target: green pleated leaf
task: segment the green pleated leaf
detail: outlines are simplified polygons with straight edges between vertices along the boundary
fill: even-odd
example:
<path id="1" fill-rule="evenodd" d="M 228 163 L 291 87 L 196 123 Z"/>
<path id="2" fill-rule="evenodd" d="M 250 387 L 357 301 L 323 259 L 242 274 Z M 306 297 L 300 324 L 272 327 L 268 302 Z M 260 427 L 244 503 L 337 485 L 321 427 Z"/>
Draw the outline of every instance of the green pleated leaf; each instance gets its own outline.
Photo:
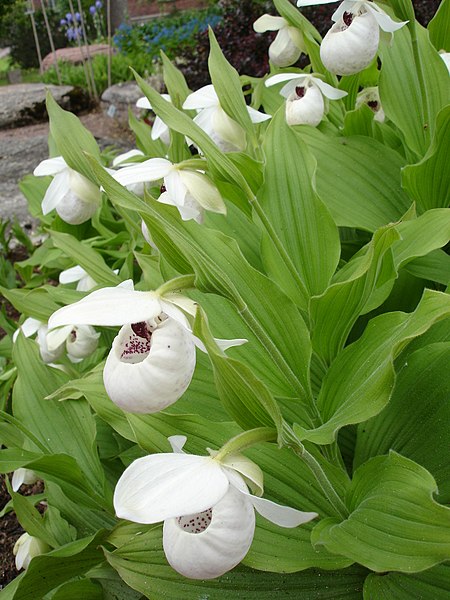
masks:
<path id="1" fill-rule="evenodd" d="M 351 259 L 336 275 L 331 286 L 322 295 L 311 300 L 311 314 L 313 323 L 312 342 L 314 349 L 329 365 L 343 347 L 350 331 L 359 316 L 367 311 L 367 306 L 376 287 L 383 275 L 383 284 L 386 280 L 394 280 L 396 273 L 393 267 L 392 260 L 391 248 L 395 241 L 399 239 L 399 235 L 391 225 L 377 231 L 368 245 Z"/>
<path id="2" fill-rule="evenodd" d="M 436 490 L 436 484 L 430 473 L 413 461 L 391 451 L 388 456 L 378 456 L 368 461 L 355 472 L 348 498 L 351 514 L 345 521 L 339 523 L 332 519 L 323 520 L 313 532 L 313 540 L 333 552 L 339 552 L 375 571 L 390 571 L 417 572 L 431 567 L 448 559 L 450 551 L 450 509 L 435 502 L 432 497 Z"/>
<path id="3" fill-rule="evenodd" d="M 73 578 L 82 575 L 95 565 L 103 561 L 103 556 L 99 546 L 105 537 L 105 532 L 100 531 L 94 536 L 81 539 L 61 547 L 46 554 L 33 558 L 28 568 L 20 580 L 13 595 L 9 596 L 12 600 L 35 600 L 43 597 L 50 591 Z"/>
<path id="4" fill-rule="evenodd" d="M 296 432 L 300 439 L 307 439 L 320 444 L 329 444 L 334 440 L 337 430 L 343 426 L 364 421 L 380 412 L 390 399 L 395 380 L 393 361 L 406 344 L 411 340 L 425 332 L 436 322 L 450 314 L 450 296 L 443 293 L 426 290 L 415 311 L 411 313 L 394 312 L 381 315 L 372 319 L 369 323 L 360 339 L 343 350 L 334 361 L 325 375 L 317 402 L 324 424 L 315 430 L 307 431 L 297 427 Z"/>
<path id="5" fill-rule="evenodd" d="M 50 177 L 39 177 L 29 174 L 22 178 L 19 183 L 19 188 L 27 200 L 27 207 L 30 214 L 34 217 L 39 219 L 43 225 L 49 225 L 53 219 L 53 215 L 42 215 L 41 204 L 48 186 L 51 179 Z"/>
<path id="6" fill-rule="evenodd" d="M 180 576 L 167 565 L 163 552 L 161 541 L 161 527 L 156 527 L 147 532 L 137 536 L 113 552 L 105 552 L 106 559 L 128 585 L 142 593 L 147 597 L 157 600 L 196 600 L 207 597 L 216 600 L 228 600 L 233 597 L 249 600 L 271 599 L 274 595 L 281 600 L 296 597 L 305 600 L 320 600 L 325 599 L 360 600 L 362 585 L 367 572 L 359 567 L 353 567 L 339 571 L 326 571 L 310 570 L 295 574 L 277 574 L 251 570 L 240 567 L 217 579 L 206 581 L 190 580 Z"/>
<path id="7" fill-rule="evenodd" d="M 450 20 L 450 0 L 442 0 L 436 13 L 428 25 L 428 29 L 432 43 L 438 51 L 443 50 L 450 51 L 450 39 L 448 27 L 448 24 Z"/>
<path id="8" fill-rule="evenodd" d="M 208 61 L 208 65 L 212 83 L 220 101 L 220 105 L 229 116 L 238 123 L 250 137 L 253 142 L 256 140 L 255 131 L 249 114 L 247 110 L 240 81 L 239 74 L 233 66 L 227 61 L 220 48 L 215 37 L 213 30 L 209 29 L 210 52 Z"/>
<path id="9" fill-rule="evenodd" d="M 174 106 L 181 109 L 183 103 L 190 92 L 190 90 L 187 84 L 183 73 L 178 69 L 175 66 L 169 59 L 165 53 L 161 50 L 161 54 L 163 67 L 164 81 Z"/>
<path id="10" fill-rule="evenodd" d="M 431 280 L 446 286 L 450 283 L 450 256 L 442 250 L 436 250 L 431 252 L 427 255 L 413 260 L 406 265 L 405 269 L 414 276 L 427 280 Z"/>
<path id="11" fill-rule="evenodd" d="M 439 112 L 449 101 L 448 74 L 446 66 L 429 40 L 426 30 L 417 23 L 415 27 L 418 41 L 418 51 L 422 65 L 426 94 L 426 102 L 422 97 L 412 48 L 410 31 L 406 26 L 395 32 L 393 45 L 381 44 L 380 49 L 382 64 L 379 85 L 381 102 L 386 115 L 402 132 L 407 145 L 418 157 L 423 157 L 427 150 L 435 130 L 436 118 Z M 408 106 L 408 110 L 404 110 L 404 106 Z M 426 113 L 424 108 L 426 103 Z"/>
<path id="12" fill-rule="evenodd" d="M 87 152 L 99 160 L 100 156 L 99 148 L 92 134 L 83 126 L 78 118 L 73 114 L 61 108 L 52 97 L 48 92 L 46 104 L 50 122 L 50 132 L 52 137 L 55 142 L 59 152 L 63 157 L 69 166 L 82 174 L 89 179 L 92 179 L 92 172 L 88 159 L 84 153 Z"/>
<path id="13" fill-rule="evenodd" d="M 435 134 L 428 150 L 422 161 L 418 164 L 405 167 L 402 174 L 403 185 L 417 204 L 418 212 L 423 212 L 433 208 L 448 207 L 450 203 L 450 176 L 448 167 L 448 157 L 450 149 L 450 106 L 446 106 L 439 114 L 437 120 Z"/>
<path id="14" fill-rule="evenodd" d="M 450 564 L 442 564 L 418 573 L 411 574 L 397 573 L 370 574 L 365 581 L 364 586 L 364 600 L 407 600 L 412 600 L 412 598 L 417 598 L 435 600 L 447 600 L 450 588 Z"/>
<path id="15" fill-rule="evenodd" d="M 317 30 L 303 14 L 293 6 L 289 0 L 274 0 L 274 5 L 278 13 L 291 25 L 297 27 L 302 31 L 310 35 L 310 37 L 315 39 L 320 42 L 321 41 L 321 37 Z"/>
<path id="16" fill-rule="evenodd" d="M 59 587 L 55 594 L 51 594 L 51 600 L 79 600 L 84 597 L 87 600 L 104 600 L 104 596 L 102 591 L 102 587 L 98 584 L 89 579 L 81 579 L 81 580 L 69 582 Z"/>
<path id="17" fill-rule="evenodd" d="M 395 15 L 401 20 L 406 21 L 406 20 L 413 21 L 415 20 L 415 15 L 413 5 L 411 0 L 387 0 L 387 4 L 391 6 L 394 10 Z"/>
<path id="18" fill-rule="evenodd" d="M 447 450 L 447 441 L 450 437 L 450 407 L 448 401 L 450 394 L 450 373 L 448 367 L 450 359 L 450 341 L 428 345 L 409 355 L 402 364 L 390 402 L 379 415 L 359 426 L 355 454 L 355 465 L 358 466 L 373 456 L 386 453 L 392 449 L 417 462 L 429 470 L 436 479 L 439 490 L 438 499 L 444 503 L 450 503 L 450 463 Z"/>
<path id="19" fill-rule="evenodd" d="M 42 287 L 36 288 L 30 290 L 26 289 L 13 289 L 9 290 L 0 286 L 0 291 L 5 298 L 21 313 L 35 318 L 45 323 L 47 322 L 51 314 L 57 310 L 60 306 L 51 296 L 49 290 Z M 67 290 L 67 303 L 75 301 L 74 295 L 72 290 Z M 76 292 L 77 300 L 80 296 Z M 70 301 L 69 297 L 73 298 Z"/>
<path id="20" fill-rule="evenodd" d="M 327 207 L 338 226 L 354 227 L 372 232 L 388 223 L 398 221 L 410 207 L 412 201 L 401 187 L 400 170 L 405 164 L 404 159 L 397 153 L 374 139 L 365 137 L 335 138 L 324 134 L 314 128 L 299 125 L 298 129 L 317 160 L 316 185 L 317 192 Z"/>
<path id="21" fill-rule="evenodd" d="M 55 246 L 62 250 L 68 256 L 74 260 L 79 265 L 97 282 L 114 286 L 120 284 L 120 278 L 107 265 L 100 254 L 88 245 L 79 241 L 72 235 L 55 231 L 51 231 L 51 237 Z"/>
<path id="22" fill-rule="evenodd" d="M 316 167 L 316 161 L 306 145 L 292 127 L 287 126 L 283 110 L 279 110 L 268 127 L 263 146 L 266 157 L 264 173 L 264 183 L 258 194 L 261 203 L 299 274 L 304 285 L 303 291 L 303 307 L 307 308 L 309 297 L 322 293 L 327 286 L 338 264 L 340 253 L 338 230 L 327 209 L 315 192 L 313 185 Z"/>
<path id="23" fill-rule="evenodd" d="M 83 401 L 70 401 L 63 403 L 44 399 L 57 388 L 67 382 L 67 375 L 44 364 L 40 357 L 37 345 L 20 335 L 15 343 L 13 356 L 18 368 L 18 376 L 13 393 L 13 408 L 14 416 L 37 437 L 41 445 L 49 453 L 59 453 L 66 454 L 76 460 L 90 485 L 99 494 L 103 494 L 105 483 L 104 472 L 98 457 L 95 439 L 95 423 L 88 405 Z"/>

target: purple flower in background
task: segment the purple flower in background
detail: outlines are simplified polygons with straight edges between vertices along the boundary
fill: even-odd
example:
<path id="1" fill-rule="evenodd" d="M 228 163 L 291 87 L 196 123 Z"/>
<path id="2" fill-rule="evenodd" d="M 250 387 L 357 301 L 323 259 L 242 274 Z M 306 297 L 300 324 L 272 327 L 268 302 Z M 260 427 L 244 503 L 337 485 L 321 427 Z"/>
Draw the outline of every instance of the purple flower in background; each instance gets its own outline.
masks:
<path id="1" fill-rule="evenodd" d="M 94 15 L 96 13 L 96 9 L 95 5 L 93 5 L 89 7 L 89 11 L 91 15 Z"/>
<path id="2" fill-rule="evenodd" d="M 81 21 L 81 16 L 79 12 L 76 12 L 75 15 L 76 22 L 77 20 L 78 22 Z"/>
<path id="3" fill-rule="evenodd" d="M 96 0 L 95 5 L 96 8 L 100 10 L 102 8 L 103 4 L 101 0 Z"/>
<path id="4" fill-rule="evenodd" d="M 67 24 L 67 20 L 65 19 L 61 19 L 60 22 L 60 26 L 66 26 Z"/>
<path id="5" fill-rule="evenodd" d="M 67 22 L 71 22 L 73 20 L 72 15 L 71 13 L 67 13 L 66 16 L 66 18 Z"/>

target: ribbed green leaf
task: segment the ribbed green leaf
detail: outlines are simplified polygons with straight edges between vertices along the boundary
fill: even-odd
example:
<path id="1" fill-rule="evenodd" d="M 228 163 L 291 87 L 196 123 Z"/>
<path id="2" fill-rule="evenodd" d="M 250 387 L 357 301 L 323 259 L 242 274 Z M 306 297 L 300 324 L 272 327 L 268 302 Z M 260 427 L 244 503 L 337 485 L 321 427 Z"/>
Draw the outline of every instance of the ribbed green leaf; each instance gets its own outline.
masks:
<path id="1" fill-rule="evenodd" d="M 307 309 L 309 297 L 322 293 L 329 283 L 338 263 L 340 254 L 340 246 L 337 228 L 325 206 L 315 192 L 313 185 L 316 167 L 316 162 L 310 151 L 300 136 L 286 122 L 283 110 L 279 110 L 268 127 L 263 146 L 266 157 L 264 173 L 264 183 L 258 194 L 261 203 L 299 274 L 304 284 L 303 295 L 303 308 Z"/>
<path id="2" fill-rule="evenodd" d="M 324 424 L 315 430 L 307 431 L 297 427 L 296 432 L 300 439 L 307 439 L 320 444 L 329 444 L 334 440 L 337 430 L 345 425 L 362 422 L 379 413 L 387 403 L 391 395 L 395 379 L 393 360 L 410 340 L 425 332 L 436 322 L 450 314 L 450 296 L 442 293 L 426 290 L 421 301 L 413 313 L 394 312 L 381 315 L 371 320 L 360 339 L 343 350 L 334 361 L 325 376 L 318 400 L 318 405 Z"/>
<path id="3" fill-rule="evenodd" d="M 448 596 L 450 588 L 450 564 L 442 564 L 421 572 L 412 574 L 396 573 L 370 574 L 365 581 L 364 586 L 364 600 L 408 600 L 415 598 L 435 600 L 448 600 Z"/>
<path id="4" fill-rule="evenodd" d="M 351 512 L 348 518 L 339 524 L 334 518 L 322 521 L 313 532 L 313 542 L 323 545 L 332 552 L 339 552 L 375 571 L 389 571 L 418 572 L 447 560 L 450 554 L 450 509 L 435 502 L 432 496 L 436 491 L 436 484 L 429 472 L 414 462 L 392 451 L 386 456 L 378 456 L 365 463 L 355 473 L 348 499 Z"/>
<path id="5" fill-rule="evenodd" d="M 433 208 L 448 207 L 450 203 L 450 175 L 448 167 L 448 158 L 450 150 L 450 106 L 447 106 L 438 114 L 435 133 L 432 143 L 422 161 L 418 164 L 405 167 L 402 174 L 403 185 L 417 204 L 418 212 L 423 212 Z"/>
<path id="6" fill-rule="evenodd" d="M 187 84 L 183 73 L 178 69 L 175 66 L 169 59 L 165 53 L 162 50 L 160 51 L 162 59 L 164 77 L 164 81 L 172 101 L 173 105 L 177 108 L 181 109 L 183 103 L 190 92 L 190 90 Z"/>
<path id="7" fill-rule="evenodd" d="M 405 269 L 413 275 L 420 278 L 437 282 L 447 286 L 450 282 L 450 256 L 442 250 L 436 250 L 431 252 L 427 255 L 413 260 L 406 265 Z"/>
<path id="8" fill-rule="evenodd" d="M 95 583 L 89 579 L 81 579 L 81 580 L 69 582 L 59 587 L 55 594 L 52 594 L 49 600 L 79 600 L 83 598 L 87 600 L 104 600 L 104 596 L 100 585 Z"/>
<path id="9" fill-rule="evenodd" d="M 381 413 L 366 423 L 359 425 L 354 464 L 358 466 L 373 456 L 386 453 L 392 449 L 417 462 L 429 470 L 436 479 L 439 490 L 438 499 L 444 503 L 450 503 L 450 462 L 447 450 L 447 441 L 450 437 L 450 406 L 448 400 L 450 396 L 450 373 L 448 367 L 450 359 L 450 341 L 428 345 L 409 355 L 400 366 L 400 370 L 390 402 Z"/>
<path id="10" fill-rule="evenodd" d="M 428 29 L 432 43 L 438 51 L 443 50 L 450 51 L 450 38 L 448 24 L 450 21 L 450 0 L 442 0 L 435 15 L 428 25 Z"/>
<path id="11" fill-rule="evenodd" d="M 328 136 L 313 128 L 305 126 L 298 126 L 302 137 L 310 148 L 317 161 L 316 188 L 319 195 L 330 211 L 337 225 L 362 229 L 372 232 L 388 223 L 398 221 L 411 206 L 411 201 L 400 185 L 400 171 L 406 162 L 399 154 L 371 138 L 364 137 L 336 138 Z"/>

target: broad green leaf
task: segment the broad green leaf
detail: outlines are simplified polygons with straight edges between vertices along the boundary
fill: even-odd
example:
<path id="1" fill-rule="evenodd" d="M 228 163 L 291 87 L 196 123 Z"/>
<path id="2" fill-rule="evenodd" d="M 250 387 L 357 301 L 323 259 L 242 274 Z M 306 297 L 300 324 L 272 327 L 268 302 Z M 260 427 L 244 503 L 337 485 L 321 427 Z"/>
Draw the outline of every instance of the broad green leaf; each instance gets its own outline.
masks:
<path id="1" fill-rule="evenodd" d="M 68 256 L 73 259 L 75 263 L 81 266 L 96 282 L 107 284 L 112 286 L 120 284 L 120 278 L 107 265 L 100 254 L 87 244 L 79 241 L 72 235 L 59 232 L 52 231 L 51 235 L 54 245 L 60 249 Z"/>
<path id="2" fill-rule="evenodd" d="M 142 120 L 137 119 L 130 108 L 128 112 L 130 129 L 132 130 L 136 138 L 136 145 L 147 157 L 152 158 L 160 157 L 165 154 L 165 145 L 159 140 L 151 140 L 151 128 Z"/>
<path id="3" fill-rule="evenodd" d="M 174 600 L 180 598 L 184 600 L 196 600 L 207 597 L 216 600 L 227 600 L 232 597 L 248 600 L 269 600 L 275 596 L 281 600 L 297 597 L 303 600 L 319 600 L 342 598 L 342 600 L 360 600 L 362 585 L 367 572 L 359 567 L 353 567 L 339 571 L 326 571 L 310 570 L 295 574 L 277 574 L 251 570 L 240 567 L 217 579 L 206 581 L 190 580 L 180 576 L 167 565 L 161 545 L 161 531 L 159 526 L 144 534 L 131 539 L 129 543 L 121 547 L 112 553 L 104 551 L 110 565 L 114 567 L 127 584 L 149 597 Z"/>
<path id="4" fill-rule="evenodd" d="M 11 600 L 36 600 L 36 598 L 43 598 L 45 594 L 73 578 L 84 574 L 95 565 L 103 561 L 103 556 L 99 547 L 105 537 L 105 532 L 99 531 L 96 535 L 81 539 L 61 547 L 44 555 L 34 557 L 25 573 L 17 586 L 15 594 L 11 596 Z"/>
<path id="5" fill-rule="evenodd" d="M 344 121 L 343 135 L 347 137 L 350 136 L 358 135 L 370 137 L 375 137 L 374 132 L 374 114 L 370 108 L 365 104 L 364 104 L 357 109 L 351 110 L 346 113 Z"/>
<path id="6" fill-rule="evenodd" d="M 448 401 L 450 394 L 450 375 L 448 367 L 450 356 L 450 342 L 442 342 L 426 346 L 409 355 L 401 365 L 392 396 L 389 403 L 380 414 L 359 426 L 355 454 L 355 466 L 362 464 L 373 456 L 386 453 L 392 449 L 417 462 L 429 470 L 436 479 L 439 490 L 438 499 L 444 503 L 450 503 L 450 463 L 448 459 L 447 442 L 450 436 L 450 407 Z"/>
<path id="7" fill-rule="evenodd" d="M 306 439 L 319 444 L 329 444 L 334 440 L 337 430 L 343 426 L 361 422 L 378 414 L 389 401 L 395 381 L 393 361 L 408 342 L 427 331 L 436 322 L 450 315 L 450 295 L 426 289 L 421 301 L 413 313 L 394 312 L 381 315 L 371 320 L 360 339 L 344 349 L 334 361 L 325 376 L 317 402 L 324 424 L 315 430 L 307 431 L 297 427 L 296 432 L 301 440 Z"/>
<path id="8" fill-rule="evenodd" d="M 337 274 L 329 288 L 321 296 L 311 299 L 311 315 L 313 324 L 312 339 L 313 348 L 329 365 L 344 346 L 350 331 L 359 316 L 364 313 L 373 293 L 384 273 L 383 266 L 387 269 L 386 279 L 393 281 L 396 275 L 392 263 L 391 248 L 395 241 L 399 239 L 399 235 L 391 225 L 377 231 L 369 245 L 351 259 Z"/>
<path id="9" fill-rule="evenodd" d="M 50 177 L 37 177 L 30 174 L 20 180 L 19 185 L 20 190 L 27 200 L 27 207 L 29 212 L 33 217 L 37 218 L 45 225 L 49 225 L 53 219 L 53 215 L 42 215 L 41 204 L 48 186 L 51 179 Z"/>
<path id="10" fill-rule="evenodd" d="M 0 286 L 0 291 L 18 311 L 46 323 L 51 314 L 57 310 L 60 306 L 54 300 L 50 298 L 48 291 L 43 288 L 36 288 L 31 290 L 25 289 L 13 289 L 9 290 Z"/>
<path id="11" fill-rule="evenodd" d="M 296 268 L 304 285 L 303 291 L 303 308 L 307 309 L 309 297 L 322 293 L 329 283 L 339 261 L 340 249 L 338 230 L 327 209 L 315 192 L 313 183 L 316 167 L 316 162 L 310 151 L 299 135 L 286 122 L 283 110 L 279 110 L 268 127 L 263 146 L 266 158 L 264 174 L 264 183 L 258 194 L 261 204 Z"/>
<path id="12" fill-rule="evenodd" d="M 87 404 L 82 401 L 70 401 L 63 403 L 44 399 L 58 387 L 67 382 L 67 375 L 58 370 L 49 367 L 42 362 L 36 344 L 20 335 L 15 343 L 13 356 L 18 367 L 18 376 L 13 393 L 13 413 L 25 427 L 30 429 L 49 453 L 64 453 L 75 459 L 90 485 L 99 494 L 103 494 L 105 490 L 104 472 L 99 460 L 95 443 L 95 422 Z"/>
<path id="13" fill-rule="evenodd" d="M 220 105 L 229 116 L 238 123 L 250 137 L 252 144 L 256 144 L 256 137 L 254 128 L 247 109 L 243 94 L 238 72 L 225 58 L 218 44 L 212 29 L 209 29 L 210 52 L 208 61 L 208 65 L 212 83 L 220 101 Z"/>
<path id="14" fill-rule="evenodd" d="M 163 65 L 164 81 L 174 106 L 181 109 L 184 101 L 190 92 L 190 91 L 183 74 L 169 59 L 165 53 L 161 50 L 162 63 Z"/>
<path id="15" fill-rule="evenodd" d="M 92 134 L 83 126 L 78 118 L 73 114 L 61 108 L 52 97 L 50 93 L 47 93 L 47 109 L 50 121 L 50 132 L 56 144 L 58 150 L 65 160 L 69 167 L 79 172 L 89 179 L 93 179 L 90 164 L 85 154 L 86 152 L 98 159 L 100 158 L 99 148 Z"/>
<path id="16" fill-rule="evenodd" d="M 448 26 L 450 19 L 450 0 L 442 0 L 436 13 L 428 25 L 428 29 L 432 43 L 438 51 L 443 50 L 450 51 L 450 38 Z"/>
<path id="17" fill-rule="evenodd" d="M 450 203 L 450 177 L 448 165 L 450 130 L 450 106 L 446 106 L 438 115 L 435 132 L 431 145 L 421 162 L 415 165 L 406 166 L 403 170 L 402 177 L 403 185 L 415 201 L 419 212 L 424 212 L 433 208 L 448 207 Z"/>
<path id="18" fill-rule="evenodd" d="M 52 547 L 57 547 L 62 544 L 54 536 L 51 531 L 46 528 L 44 523 L 44 519 L 35 507 L 20 494 L 10 490 L 10 494 L 12 499 L 15 513 L 19 522 L 26 532 L 32 536 L 40 539 Z"/>
<path id="19" fill-rule="evenodd" d="M 416 23 L 415 28 L 417 36 L 417 52 L 420 58 L 426 93 L 426 98 L 422 98 L 409 28 L 404 27 L 395 32 L 393 45 L 381 44 L 380 49 L 382 64 L 379 85 L 381 102 L 386 115 L 402 132 L 407 145 L 420 158 L 426 154 L 431 138 L 434 134 L 437 114 L 449 101 L 448 74 L 446 66 L 430 42 L 426 30 Z M 408 110 L 404 110 L 404 106 L 408 106 Z"/>
<path id="20" fill-rule="evenodd" d="M 321 42 L 321 37 L 317 30 L 303 14 L 293 6 L 289 0 L 274 0 L 274 5 L 278 13 L 289 23 L 309 35 L 309 37 Z"/>
<path id="21" fill-rule="evenodd" d="M 442 250 L 436 250 L 431 252 L 427 255 L 413 260 L 406 265 L 405 268 L 408 272 L 415 276 L 426 280 L 429 279 L 447 286 L 450 281 L 450 256 Z"/>
<path id="22" fill-rule="evenodd" d="M 95 583 L 89 579 L 80 579 L 82 580 L 68 582 L 59 587 L 57 591 L 48 598 L 48 600 L 79 600 L 83 598 L 87 600 L 104 600 L 104 596 L 100 585 Z"/>
<path id="23" fill-rule="evenodd" d="M 399 20 L 408 21 L 414 21 L 415 17 L 414 8 L 411 0 L 387 0 L 387 4 L 391 6 L 394 10 L 395 15 Z"/>
<path id="24" fill-rule="evenodd" d="M 380 456 L 373 458 L 360 467 L 355 473 L 348 496 L 350 515 L 346 520 L 340 523 L 333 519 L 326 519 L 319 524 L 313 532 L 313 543 L 322 544 L 332 552 L 339 552 L 377 572 L 391 571 L 418 572 L 448 560 L 450 549 L 450 509 L 435 502 L 432 497 L 437 488 L 433 477 L 422 466 L 390 450 L 389 456 Z"/>
<path id="25" fill-rule="evenodd" d="M 373 232 L 388 223 L 399 220 L 410 207 L 411 201 L 401 187 L 400 172 L 405 163 L 404 159 L 396 152 L 371 138 L 356 136 L 348 138 L 332 138 L 311 127 L 299 126 L 298 130 L 317 160 L 316 185 L 317 192 L 330 211 L 333 218 L 338 226 L 353 227 Z"/>
<path id="26" fill-rule="evenodd" d="M 395 573 L 369 574 L 364 584 L 364 600 L 408 600 L 415 598 L 435 600 L 447 600 L 450 587 L 450 564 L 441 564 L 427 570 L 415 574 Z"/>

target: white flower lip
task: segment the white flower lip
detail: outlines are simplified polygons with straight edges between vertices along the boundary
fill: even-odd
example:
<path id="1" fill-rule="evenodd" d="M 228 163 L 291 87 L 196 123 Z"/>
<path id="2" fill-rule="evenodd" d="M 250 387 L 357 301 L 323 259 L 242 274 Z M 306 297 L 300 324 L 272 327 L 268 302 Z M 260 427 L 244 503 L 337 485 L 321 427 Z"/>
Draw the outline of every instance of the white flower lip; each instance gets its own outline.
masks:
<path id="1" fill-rule="evenodd" d="M 315 512 L 303 512 L 251 495 L 248 491 L 243 475 L 252 481 L 262 493 L 262 474 L 259 468 L 248 459 L 239 455 L 230 456 L 222 463 L 211 457 L 184 454 L 185 435 L 168 438 L 175 453 L 157 454 L 138 459 L 125 470 L 118 482 L 114 495 L 114 505 L 117 516 L 141 523 L 154 523 L 163 520 L 163 546 L 169 564 L 177 571 L 187 577 L 197 579 L 210 579 L 220 576 L 238 564 L 246 555 L 251 545 L 255 528 L 254 508 L 264 517 L 283 527 L 295 527 L 318 516 Z"/>
<path id="2" fill-rule="evenodd" d="M 253 25 L 254 30 L 259 33 L 270 31 L 279 31 L 269 48 L 269 57 L 272 63 L 280 67 L 286 67 L 295 63 L 304 49 L 302 34 L 297 28 L 290 26 L 288 22 L 282 17 L 272 16 L 265 13 L 255 21 Z"/>

